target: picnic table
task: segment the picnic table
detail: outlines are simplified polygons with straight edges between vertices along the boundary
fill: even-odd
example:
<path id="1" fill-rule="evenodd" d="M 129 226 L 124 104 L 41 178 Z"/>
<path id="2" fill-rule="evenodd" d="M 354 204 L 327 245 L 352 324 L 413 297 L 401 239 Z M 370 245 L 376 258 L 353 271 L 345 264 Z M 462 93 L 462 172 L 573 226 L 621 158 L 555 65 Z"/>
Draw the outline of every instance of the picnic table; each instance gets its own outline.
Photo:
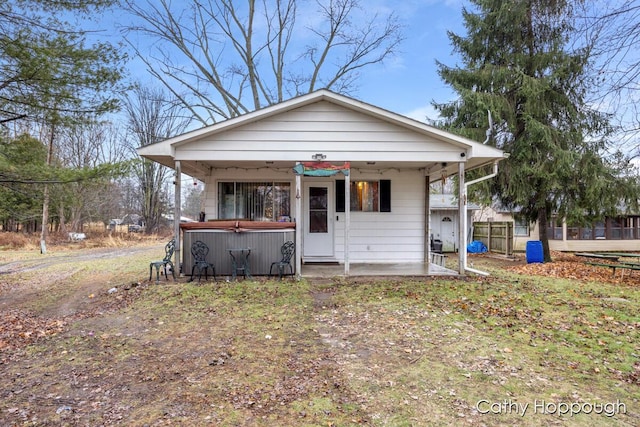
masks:
<path id="1" fill-rule="evenodd" d="M 608 261 L 607 263 L 603 262 L 585 262 L 585 264 L 595 266 L 607 268 L 611 269 L 614 276 L 615 276 L 616 270 L 621 270 L 621 276 L 624 276 L 625 269 L 631 273 L 636 270 L 640 270 L 640 262 L 622 261 L 619 261 L 620 258 L 636 258 L 640 261 L 640 254 L 634 253 L 574 253 L 577 256 L 593 259 L 599 259 L 604 261 Z"/>
<path id="2" fill-rule="evenodd" d="M 578 252 L 574 254 L 577 256 L 584 257 L 588 258 L 601 259 L 613 261 L 618 261 L 620 257 L 614 254 L 610 254 L 588 253 L 580 253 Z"/>
<path id="3" fill-rule="evenodd" d="M 637 261 L 640 262 L 640 253 L 635 253 L 623 252 L 621 253 L 609 253 L 603 254 L 601 255 L 615 256 L 619 258 L 636 258 Z"/>
<path id="4" fill-rule="evenodd" d="M 640 263 L 617 263 L 611 264 L 592 262 L 587 262 L 584 264 L 601 267 L 608 268 L 612 270 L 612 275 L 615 276 L 616 270 L 620 269 L 622 271 L 621 278 L 624 277 L 624 270 L 628 270 L 630 275 L 632 271 L 640 270 Z"/>

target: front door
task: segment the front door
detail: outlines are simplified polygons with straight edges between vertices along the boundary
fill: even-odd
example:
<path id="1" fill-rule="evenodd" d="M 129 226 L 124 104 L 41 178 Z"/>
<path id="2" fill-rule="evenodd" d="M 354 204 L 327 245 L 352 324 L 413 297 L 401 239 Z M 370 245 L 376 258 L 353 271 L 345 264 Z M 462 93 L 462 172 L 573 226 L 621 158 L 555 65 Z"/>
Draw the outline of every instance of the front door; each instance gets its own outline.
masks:
<path id="1" fill-rule="evenodd" d="M 304 184 L 304 210 L 305 214 L 303 242 L 303 256 L 306 258 L 325 258 L 334 256 L 333 220 L 334 212 L 333 183 L 329 182 L 309 182 Z"/>

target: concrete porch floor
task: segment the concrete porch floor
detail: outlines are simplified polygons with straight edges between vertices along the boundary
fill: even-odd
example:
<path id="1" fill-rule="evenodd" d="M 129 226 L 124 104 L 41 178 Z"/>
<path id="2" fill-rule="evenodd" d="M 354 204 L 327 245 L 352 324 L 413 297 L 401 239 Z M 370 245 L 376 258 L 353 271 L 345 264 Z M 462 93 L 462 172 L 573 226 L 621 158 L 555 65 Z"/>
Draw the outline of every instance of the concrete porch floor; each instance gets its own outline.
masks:
<path id="1" fill-rule="evenodd" d="M 349 276 L 457 276 L 459 272 L 433 264 L 417 263 L 350 263 Z M 344 275 L 344 264 L 337 264 L 308 263 L 310 264 L 302 264 L 301 273 L 302 277 L 332 277 Z"/>

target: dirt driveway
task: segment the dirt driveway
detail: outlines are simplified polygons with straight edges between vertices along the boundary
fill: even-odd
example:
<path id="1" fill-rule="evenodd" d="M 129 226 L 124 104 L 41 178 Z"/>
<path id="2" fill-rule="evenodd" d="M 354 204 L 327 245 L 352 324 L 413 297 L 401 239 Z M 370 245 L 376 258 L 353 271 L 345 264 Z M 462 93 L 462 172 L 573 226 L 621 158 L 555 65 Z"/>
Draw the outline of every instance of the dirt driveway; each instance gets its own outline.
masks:
<path id="1" fill-rule="evenodd" d="M 162 251 L 162 243 L 148 245 L 111 248 L 97 248 L 78 250 L 51 251 L 47 254 L 27 258 L 6 254 L 7 262 L 0 262 L 0 309 L 26 309 L 47 317 L 59 317 L 81 315 L 87 310 L 91 310 L 97 306 L 87 299 L 87 295 L 95 295 L 103 291 L 106 285 L 115 284 L 117 265 L 123 258 L 142 257 L 155 260 Z M 46 304 L 41 301 L 44 295 L 48 296 Z M 144 278 L 142 270 L 138 281 Z M 84 277 L 91 279 L 79 282 Z"/>

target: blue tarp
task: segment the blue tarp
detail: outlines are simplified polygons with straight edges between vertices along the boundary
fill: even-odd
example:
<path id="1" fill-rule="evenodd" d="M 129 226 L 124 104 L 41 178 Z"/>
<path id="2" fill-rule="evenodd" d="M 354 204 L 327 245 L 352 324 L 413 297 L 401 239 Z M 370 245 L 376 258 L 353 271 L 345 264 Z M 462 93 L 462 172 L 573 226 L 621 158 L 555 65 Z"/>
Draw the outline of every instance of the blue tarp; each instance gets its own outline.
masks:
<path id="1" fill-rule="evenodd" d="M 487 252 L 487 248 L 482 241 L 472 241 L 467 247 L 467 252 L 470 253 L 482 253 Z"/>

